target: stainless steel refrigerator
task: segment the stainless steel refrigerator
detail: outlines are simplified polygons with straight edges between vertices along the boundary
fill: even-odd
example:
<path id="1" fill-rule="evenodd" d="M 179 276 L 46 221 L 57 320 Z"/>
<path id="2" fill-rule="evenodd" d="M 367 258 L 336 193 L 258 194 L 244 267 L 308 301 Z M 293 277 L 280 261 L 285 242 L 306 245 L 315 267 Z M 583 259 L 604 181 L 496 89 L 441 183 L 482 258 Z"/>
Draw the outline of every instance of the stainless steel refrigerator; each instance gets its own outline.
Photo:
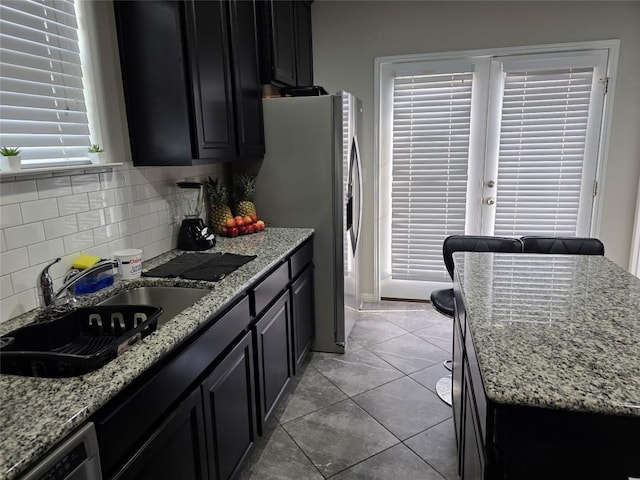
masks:
<path id="1" fill-rule="evenodd" d="M 260 216 L 270 226 L 293 227 L 310 227 L 315 229 L 314 244 L 315 334 L 314 351 L 344 352 L 361 301 L 358 286 L 358 252 L 361 217 L 362 194 L 360 157 L 358 143 L 362 113 L 361 101 L 346 91 L 334 95 L 265 99 L 263 103 L 266 153 L 257 177 L 255 202 Z"/>

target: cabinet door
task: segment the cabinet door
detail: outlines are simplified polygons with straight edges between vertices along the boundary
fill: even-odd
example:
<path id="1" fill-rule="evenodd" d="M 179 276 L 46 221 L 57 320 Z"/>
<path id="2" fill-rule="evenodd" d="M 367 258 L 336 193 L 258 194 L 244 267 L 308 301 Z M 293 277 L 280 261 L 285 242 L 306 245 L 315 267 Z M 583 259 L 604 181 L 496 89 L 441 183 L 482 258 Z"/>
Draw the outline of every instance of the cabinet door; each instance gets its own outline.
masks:
<path id="1" fill-rule="evenodd" d="M 205 159 L 232 159 L 235 154 L 234 124 L 231 70 L 229 53 L 230 49 L 229 36 L 227 25 L 227 3 L 218 1 L 192 1 L 186 3 L 186 30 L 193 95 L 193 107 L 195 123 L 194 147 L 194 158 Z M 167 65 L 168 70 L 172 67 Z"/>
<path id="2" fill-rule="evenodd" d="M 296 81 L 298 86 L 304 86 L 313 85 L 313 69 L 312 36 L 311 13 L 311 4 L 307 1 L 295 1 L 296 32 Z"/>
<path id="3" fill-rule="evenodd" d="M 462 447 L 462 435 L 463 393 L 463 346 L 459 329 L 459 324 L 456 319 L 453 326 L 453 342 L 452 365 L 452 401 L 454 425 L 457 444 L 459 452 Z"/>
<path id="4" fill-rule="evenodd" d="M 260 430 L 262 433 L 262 425 L 270 416 L 288 382 L 291 375 L 291 347 L 289 294 L 286 290 L 272 307 L 265 313 L 262 319 L 257 322 L 255 327 L 260 406 Z"/>
<path id="5" fill-rule="evenodd" d="M 467 376 L 464 377 L 464 416 L 462 433 L 464 437 L 462 451 L 462 480 L 478 480 L 484 478 L 484 450 L 482 442 L 480 438 L 473 392 L 470 387 Z"/>
<path id="6" fill-rule="evenodd" d="M 296 49 L 295 24 L 294 1 L 275 0 L 270 2 L 271 14 L 271 35 L 272 57 L 272 79 L 276 82 L 286 85 L 293 86 L 297 85 L 296 78 Z"/>
<path id="7" fill-rule="evenodd" d="M 301 364 L 311 345 L 314 329 L 314 307 L 313 284 L 313 267 L 309 265 L 291 287 L 292 316 L 293 330 L 293 338 L 295 367 Z"/>
<path id="8" fill-rule="evenodd" d="M 190 136 L 190 93 L 187 88 L 187 79 L 183 48 L 181 8 L 179 2 L 163 1 L 148 1 L 144 2 L 116 1 L 114 4 L 127 117 L 133 163 L 137 165 L 181 165 L 191 164 L 192 154 Z"/>
<path id="9" fill-rule="evenodd" d="M 257 436 L 255 403 L 252 334 L 248 333 L 214 370 L 212 374 L 202 383 L 210 474 L 210 480 L 227 480 L 232 476 L 253 446 Z"/>
<path id="10" fill-rule="evenodd" d="M 174 479 L 189 480 L 203 480 L 207 479 L 206 457 L 201 398 L 199 389 L 191 394 L 148 439 L 129 461 L 113 478 L 117 480 L 170 480 Z"/>
<path id="11" fill-rule="evenodd" d="M 230 4 L 230 20 L 231 48 L 234 72 L 234 98 L 235 99 L 237 155 L 242 158 L 253 157 L 262 157 L 264 153 L 264 134 L 262 108 L 262 100 L 258 69 L 257 38 L 257 30 L 254 1 L 232 0 Z"/>

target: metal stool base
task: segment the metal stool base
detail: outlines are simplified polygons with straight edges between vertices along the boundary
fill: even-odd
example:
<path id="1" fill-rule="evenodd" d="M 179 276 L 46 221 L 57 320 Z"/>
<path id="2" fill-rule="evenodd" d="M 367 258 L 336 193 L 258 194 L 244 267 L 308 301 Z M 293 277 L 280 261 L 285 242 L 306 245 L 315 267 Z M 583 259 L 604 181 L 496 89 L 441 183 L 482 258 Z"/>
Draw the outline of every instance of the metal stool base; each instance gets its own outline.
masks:
<path id="1" fill-rule="evenodd" d="M 443 377 L 436 382 L 436 392 L 439 398 L 450 406 L 452 405 L 452 397 L 451 393 L 452 385 L 452 375 L 448 375 Z"/>

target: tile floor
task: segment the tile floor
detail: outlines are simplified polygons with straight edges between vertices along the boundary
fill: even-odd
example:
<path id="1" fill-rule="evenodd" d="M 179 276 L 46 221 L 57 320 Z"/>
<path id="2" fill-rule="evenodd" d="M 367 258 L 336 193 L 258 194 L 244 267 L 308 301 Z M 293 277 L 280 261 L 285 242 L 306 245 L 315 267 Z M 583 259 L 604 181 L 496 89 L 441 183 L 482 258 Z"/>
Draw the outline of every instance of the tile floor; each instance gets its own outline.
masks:
<path id="1" fill-rule="evenodd" d="M 385 301 L 378 304 L 366 304 L 350 335 L 348 352 L 344 355 L 313 352 L 293 382 L 239 476 L 240 480 L 311 480 L 329 478 L 337 480 L 444 480 L 457 480 L 456 450 L 451 409 L 435 395 L 435 382 L 447 372 L 441 363 L 450 357 L 452 328 L 452 320 L 434 311 L 430 304 Z"/>

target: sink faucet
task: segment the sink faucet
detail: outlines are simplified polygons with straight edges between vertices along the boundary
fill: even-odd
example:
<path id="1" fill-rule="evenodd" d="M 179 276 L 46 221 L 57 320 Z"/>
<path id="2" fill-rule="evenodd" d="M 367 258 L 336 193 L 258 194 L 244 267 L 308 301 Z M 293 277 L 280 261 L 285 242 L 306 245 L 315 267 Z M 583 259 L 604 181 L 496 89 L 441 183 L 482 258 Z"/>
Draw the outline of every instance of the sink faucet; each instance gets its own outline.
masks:
<path id="1" fill-rule="evenodd" d="M 116 268 L 119 262 L 115 259 L 103 260 L 97 263 L 92 266 L 81 271 L 69 278 L 65 278 L 64 285 L 56 292 L 53 286 L 53 281 L 49 273 L 49 268 L 62 259 L 58 258 L 43 269 L 39 276 L 38 284 L 40 292 L 40 296 L 42 306 L 50 306 L 71 287 L 80 280 L 91 274 L 110 268 Z"/>

